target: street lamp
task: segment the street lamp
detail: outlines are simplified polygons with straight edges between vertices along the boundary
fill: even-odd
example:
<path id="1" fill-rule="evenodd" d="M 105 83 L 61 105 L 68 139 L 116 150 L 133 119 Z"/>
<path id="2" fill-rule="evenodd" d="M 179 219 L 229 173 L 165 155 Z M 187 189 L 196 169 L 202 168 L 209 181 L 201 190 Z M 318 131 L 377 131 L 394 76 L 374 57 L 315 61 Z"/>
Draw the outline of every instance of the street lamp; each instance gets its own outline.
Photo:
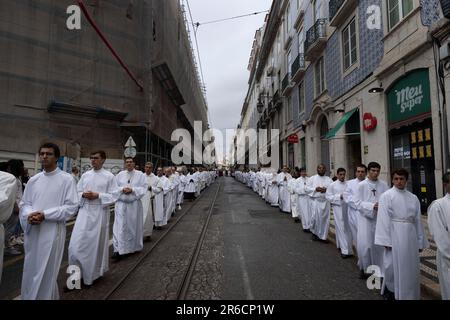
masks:
<path id="1" fill-rule="evenodd" d="M 380 87 L 374 87 L 370 89 L 369 88 L 369 93 L 380 93 L 384 92 L 384 89 L 381 83 L 380 82 Z"/>

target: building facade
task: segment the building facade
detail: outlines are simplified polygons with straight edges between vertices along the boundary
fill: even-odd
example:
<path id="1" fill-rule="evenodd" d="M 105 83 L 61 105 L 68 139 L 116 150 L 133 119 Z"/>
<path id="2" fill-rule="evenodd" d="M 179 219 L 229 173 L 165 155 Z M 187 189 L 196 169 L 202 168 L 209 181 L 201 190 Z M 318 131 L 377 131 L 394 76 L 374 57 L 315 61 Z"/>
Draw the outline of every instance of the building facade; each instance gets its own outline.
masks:
<path id="1" fill-rule="evenodd" d="M 171 141 L 171 132 L 177 128 L 185 128 L 192 132 L 195 120 L 202 121 L 207 128 L 207 105 L 197 72 L 181 3 L 177 0 L 159 1 L 146 0 L 140 1 L 85 1 L 87 11 L 96 26 L 90 25 L 86 14 L 82 13 L 81 30 L 69 30 L 66 23 L 70 15 L 65 10 L 75 2 L 67 0 L 58 1 L 42 0 L 20 1 L 2 1 L 0 5 L 0 44 L 2 51 L 0 62 L 0 161 L 11 159 L 22 159 L 31 173 L 39 169 L 37 150 L 40 143 L 50 140 L 58 143 L 62 150 L 64 169 L 70 170 L 72 165 L 81 166 L 83 170 L 89 167 L 89 155 L 93 150 L 102 149 L 106 151 L 111 164 L 116 171 L 122 168 L 124 145 L 130 136 L 135 140 L 137 153 L 135 158 L 140 165 L 152 160 L 157 166 L 170 164 L 170 153 L 175 142 Z M 103 34 L 114 53 L 107 46 L 96 31 L 96 27 Z"/>
<path id="2" fill-rule="evenodd" d="M 441 175 L 448 170 L 448 131 L 443 124 L 448 124 L 448 117 L 443 119 L 445 106 L 438 73 L 441 60 L 436 54 L 444 44 L 437 44 L 429 31 L 442 17 L 440 1 L 398 0 L 318 0 L 288 1 L 281 0 L 273 2 L 262 38 L 261 50 L 258 58 L 260 71 L 255 73 L 255 82 L 265 103 L 265 109 L 259 115 L 258 128 L 279 126 L 280 132 L 280 160 L 290 166 L 306 167 L 310 174 L 314 174 L 317 164 L 324 163 L 332 176 L 340 166 L 346 168 L 351 178 L 357 164 L 378 161 L 382 167 L 382 179 L 389 181 L 390 172 L 395 168 L 406 167 L 412 174 L 407 187 L 418 196 L 424 210 L 436 196 L 442 196 Z M 440 25 L 432 30 L 441 30 Z"/>

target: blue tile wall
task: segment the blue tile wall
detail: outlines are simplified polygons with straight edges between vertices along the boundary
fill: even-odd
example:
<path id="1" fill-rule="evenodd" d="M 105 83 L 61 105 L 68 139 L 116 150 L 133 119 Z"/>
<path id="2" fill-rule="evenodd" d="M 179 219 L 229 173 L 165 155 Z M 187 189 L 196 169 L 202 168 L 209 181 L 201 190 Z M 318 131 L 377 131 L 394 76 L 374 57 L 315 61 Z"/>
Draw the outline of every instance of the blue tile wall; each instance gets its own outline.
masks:
<path id="1" fill-rule="evenodd" d="M 359 25 L 359 56 L 360 66 L 352 72 L 342 79 L 341 62 L 342 58 L 340 41 L 341 40 L 340 30 L 335 31 L 329 40 L 324 53 L 326 77 L 326 82 L 328 93 L 333 100 L 340 97 L 366 79 L 376 68 L 382 60 L 384 51 L 382 39 L 383 37 L 383 27 L 379 30 L 371 30 L 366 27 L 367 16 L 366 12 L 369 5 L 378 5 L 381 7 L 381 0 L 360 0 L 358 9 Z M 313 64 L 308 69 L 305 75 L 305 97 L 306 109 L 305 116 L 300 118 L 298 114 L 298 99 L 294 100 L 294 125 L 299 126 L 305 118 L 308 118 L 312 109 L 314 97 L 314 77 Z"/>
<path id="2" fill-rule="evenodd" d="M 422 7 L 421 13 L 421 17 L 422 23 L 425 26 L 431 26 L 433 22 L 439 20 L 440 16 L 441 9 L 440 2 L 439 0 L 420 0 L 420 3 Z"/>

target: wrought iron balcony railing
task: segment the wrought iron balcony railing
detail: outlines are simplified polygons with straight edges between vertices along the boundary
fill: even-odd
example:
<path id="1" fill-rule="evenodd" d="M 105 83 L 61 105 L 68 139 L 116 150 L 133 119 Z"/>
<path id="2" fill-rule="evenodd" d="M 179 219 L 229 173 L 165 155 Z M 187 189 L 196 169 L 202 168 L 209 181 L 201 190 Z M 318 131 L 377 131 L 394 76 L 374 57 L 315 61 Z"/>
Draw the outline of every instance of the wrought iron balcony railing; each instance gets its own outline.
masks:
<path id="1" fill-rule="evenodd" d="M 304 48 L 305 52 L 309 52 L 308 51 L 314 44 L 316 42 L 321 38 L 326 38 L 327 19 L 323 18 L 324 19 L 318 19 L 312 27 L 307 31 L 306 36 L 306 40 L 304 46 Z"/>

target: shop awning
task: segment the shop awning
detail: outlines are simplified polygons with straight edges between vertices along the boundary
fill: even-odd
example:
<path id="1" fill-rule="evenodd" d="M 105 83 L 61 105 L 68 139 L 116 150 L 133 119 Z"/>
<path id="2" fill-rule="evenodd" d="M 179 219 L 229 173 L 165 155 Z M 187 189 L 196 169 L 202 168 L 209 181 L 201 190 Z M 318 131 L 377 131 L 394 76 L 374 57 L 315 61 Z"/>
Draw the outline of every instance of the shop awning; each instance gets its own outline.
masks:
<path id="1" fill-rule="evenodd" d="M 330 139 L 334 137 L 335 137 L 336 133 L 340 130 L 356 111 L 358 111 L 358 108 L 356 108 L 346 113 L 339 121 L 335 126 L 335 127 L 330 130 L 325 136 L 324 138 L 326 139 Z"/>

